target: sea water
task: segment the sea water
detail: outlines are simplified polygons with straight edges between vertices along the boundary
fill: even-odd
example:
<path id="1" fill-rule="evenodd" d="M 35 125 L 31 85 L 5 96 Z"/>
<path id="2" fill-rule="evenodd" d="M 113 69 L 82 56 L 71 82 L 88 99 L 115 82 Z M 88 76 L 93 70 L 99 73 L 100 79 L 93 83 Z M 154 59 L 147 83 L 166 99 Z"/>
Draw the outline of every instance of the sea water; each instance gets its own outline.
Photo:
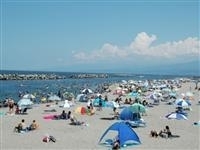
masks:
<path id="1" fill-rule="evenodd" d="M 85 88 L 89 88 L 93 90 L 94 91 L 98 90 L 103 84 L 109 84 L 118 83 L 124 80 L 128 81 L 129 80 L 143 80 L 164 79 L 174 79 L 182 76 L 157 75 L 144 75 L 124 74 L 108 74 L 108 78 L 75 78 L 77 79 L 70 78 L 54 80 L 0 80 L 0 101 L 4 100 L 7 98 L 12 98 L 16 101 L 17 101 L 21 98 L 19 98 L 19 93 L 29 93 L 37 95 L 46 95 L 50 93 L 57 94 L 59 90 L 70 92 L 74 94 L 75 96 L 79 94 L 81 90 Z M 30 72 L 26 71 L 28 72 L 22 72 L 27 74 L 32 73 L 38 73 L 36 72 Z M 64 74 L 68 76 L 72 73 L 60 73 L 60 74 Z M 10 73 L 18 73 L 20 72 L 14 71 Z M 58 72 L 57 72 L 53 74 L 59 74 Z"/>

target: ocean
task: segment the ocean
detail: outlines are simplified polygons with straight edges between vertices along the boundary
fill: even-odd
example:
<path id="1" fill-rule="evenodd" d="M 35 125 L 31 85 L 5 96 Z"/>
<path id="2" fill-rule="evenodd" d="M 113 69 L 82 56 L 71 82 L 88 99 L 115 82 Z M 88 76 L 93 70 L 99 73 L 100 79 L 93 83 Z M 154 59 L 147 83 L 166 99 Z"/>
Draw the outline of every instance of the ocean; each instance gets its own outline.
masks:
<path id="1" fill-rule="evenodd" d="M 102 85 L 105 84 L 109 84 L 118 83 L 124 80 L 128 81 L 129 80 L 147 80 L 162 79 L 166 79 L 185 78 L 183 77 L 191 78 L 193 78 L 189 76 L 185 76 L 163 75 L 149 75 L 137 74 L 107 73 L 108 77 L 106 78 L 70 78 L 71 75 L 78 74 L 86 74 L 88 73 L 60 72 L 45 72 L 25 71 L 1 71 L 1 74 L 50 74 L 63 75 L 67 77 L 65 79 L 47 80 L 0 80 L 0 101 L 2 101 L 9 97 L 15 99 L 13 100 L 17 101 L 21 98 L 19 98 L 19 93 L 27 93 L 36 94 L 37 96 L 44 95 L 51 93 L 57 94 L 59 90 L 60 91 L 65 91 L 73 93 L 75 96 L 79 94 L 81 90 L 85 88 L 89 88 L 95 91 L 99 90 Z"/>

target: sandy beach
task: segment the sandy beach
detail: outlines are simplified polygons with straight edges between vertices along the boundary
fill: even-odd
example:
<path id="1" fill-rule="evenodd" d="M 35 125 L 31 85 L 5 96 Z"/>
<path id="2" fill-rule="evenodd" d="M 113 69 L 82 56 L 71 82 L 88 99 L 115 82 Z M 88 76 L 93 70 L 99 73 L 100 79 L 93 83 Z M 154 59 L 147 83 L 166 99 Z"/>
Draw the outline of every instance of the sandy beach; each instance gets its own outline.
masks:
<path id="1" fill-rule="evenodd" d="M 97 149 L 111 149 L 102 145 L 98 144 L 100 138 L 107 128 L 118 120 L 103 120 L 99 118 L 106 117 L 111 117 L 114 111 L 110 108 L 103 108 L 103 111 L 96 111 L 93 116 L 75 114 L 74 110 L 79 106 L 83 106 L 86 107 L 87 103 L 77 102 L 73 107 L 69 108 L 61 108 L 57 105 L 50 107 L 46 107 L 46 104 L 40 104 L 34 105 L 33 109 L 28 109 L 28 115 L 0 115 L 0 126 L 1 130 L 0 141 L 0 150 L 17 149 L 77 149 L 75 150 L 82 149 L 92 150 Z M 197 104 L 200 98 L 199 91 L 195 90 L 195 84 L 190 82 L 182 83 L 182 87 L 179 89 L 178 94 L 184 93 L 191 90 L 194 94 L 194 99 L 191 106 L 192 110 L 188 111 L 188 120 L 169 120 L 165 118 L 165 115 L 175 110 L 175 105 L 168 105 L 164 102 L 160 102 L 159 106 L 149 107 L 147 110 L 147 115 L 142 117 L 147 123 L 146 127 L 133 128 L 138 135 L 141 141 L 141 145 L 136 145 L 124 148 L 122 149 L 163 149 L 170 150 L 168 149 L 193 150 L 200 150 L 200 126 L 194 126 L 193 123 L 200 120 L 200 105 Z M 88 125 L 78 126 L 69 125 L 70 121 L 68 120 L 47 120 L 43 119 L 43 116 L 51 114 L 60 114 L 63 109 L 67 111 L 71 110 L 78 120 L 83 121 Z M 23 119 L 24 119 L 27 126 L 35 119 L 39 124 L 39 129 L 25 133 L 19 133 L 13 132 L 14 127 Z M 161 137 L 155 138 L 150 137 L 149 134 L 151 130 L 159 131 L 167 125 L 171 128 L 172 133 L 181 136 L 178 138 L 166 139 Z M 56 142 L 50 142 L 46 143 L 42 141 L 43 137 L 48 134 L 52 135 L 56 138 Z M 107 94 L 109 100 L 113 100 L 117 97 L 111 93 Z M 7 112 L 9 108 L 0 108 L 0 112 Z M 55 109 L 57 112 L 43 112 L 48 109 Z"/>

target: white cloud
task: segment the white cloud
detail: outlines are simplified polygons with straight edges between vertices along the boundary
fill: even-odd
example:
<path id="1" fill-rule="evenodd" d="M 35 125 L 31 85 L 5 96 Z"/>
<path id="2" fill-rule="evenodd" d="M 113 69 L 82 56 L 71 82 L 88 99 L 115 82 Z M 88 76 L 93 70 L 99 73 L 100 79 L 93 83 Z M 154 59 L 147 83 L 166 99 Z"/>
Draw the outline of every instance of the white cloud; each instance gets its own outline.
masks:
<path id="1" fill-rule="evenodd" d="M 152 43 L 153 42 L 156 40 L 156 36 L 154 35 L 148 36 L 147 33 L 143 32 L 142 32 L 138 34 L 135 39 L 130 45 L 130 48 L 135 51 L 142 52 L 144 50 L 148 49 L 149 47 Z"/>
<path id="2" fill-rule="evenodd" d="M 94 50 L 88 53 L 82 52 L 77 52 L 72 56 L 78 60 L 88 61 L 97 60 L 112 60 L 113 58 L 117 59 L 126 59 L 128 56 L 133 58 L 136 57 L 140 56 L 153 57 L 153 59 L 160 58 L 158 59 L 165 58 L 170 59 L 182 56 L 185 58 L 189 57 L 187 56 L 194 57 L 199 56 L 200 52 L 199 51 L 200 46 L 200 42 L 198 38 L 195 38 L 189 37 L 183 40 L 169 42 L 163 43 L 156 45 L 152 45 L 153 42 L 157 40 L 157 39 L 156 35 L 149 35 L 144 32 L 142 32 L 138 34 L 137 35 L 133 41 L 127 46 L 121 47 L 107 43 L 102 46 L 100 50 Z"/>

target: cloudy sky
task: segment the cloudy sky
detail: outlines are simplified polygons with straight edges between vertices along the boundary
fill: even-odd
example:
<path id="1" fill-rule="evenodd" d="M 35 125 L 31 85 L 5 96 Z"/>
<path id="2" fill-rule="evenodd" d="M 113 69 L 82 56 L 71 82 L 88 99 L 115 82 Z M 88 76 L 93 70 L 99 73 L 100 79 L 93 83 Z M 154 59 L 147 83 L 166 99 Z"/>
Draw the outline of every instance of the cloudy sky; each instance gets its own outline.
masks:
<path id="1" fill-rule="evenodd" d="M 69 72 L 73 71 L 96 72 L 111 72 L 148 73 L 189 73 L 199 74 L 199 56 L 200 52 L 199 27 L 199 4 L 198 0 L 174 0 L 160 1 L 156 0 L 150 1 L 144 0 L 138 1 L 130 0 L 126 1 L 116 0 L 112 1 L 96 0 L 92 1 L 44 0 L 40 1 L 36 0 L 1 0 L 1 69 L 12 70 L 60 71 L 64 71 Z"/>

